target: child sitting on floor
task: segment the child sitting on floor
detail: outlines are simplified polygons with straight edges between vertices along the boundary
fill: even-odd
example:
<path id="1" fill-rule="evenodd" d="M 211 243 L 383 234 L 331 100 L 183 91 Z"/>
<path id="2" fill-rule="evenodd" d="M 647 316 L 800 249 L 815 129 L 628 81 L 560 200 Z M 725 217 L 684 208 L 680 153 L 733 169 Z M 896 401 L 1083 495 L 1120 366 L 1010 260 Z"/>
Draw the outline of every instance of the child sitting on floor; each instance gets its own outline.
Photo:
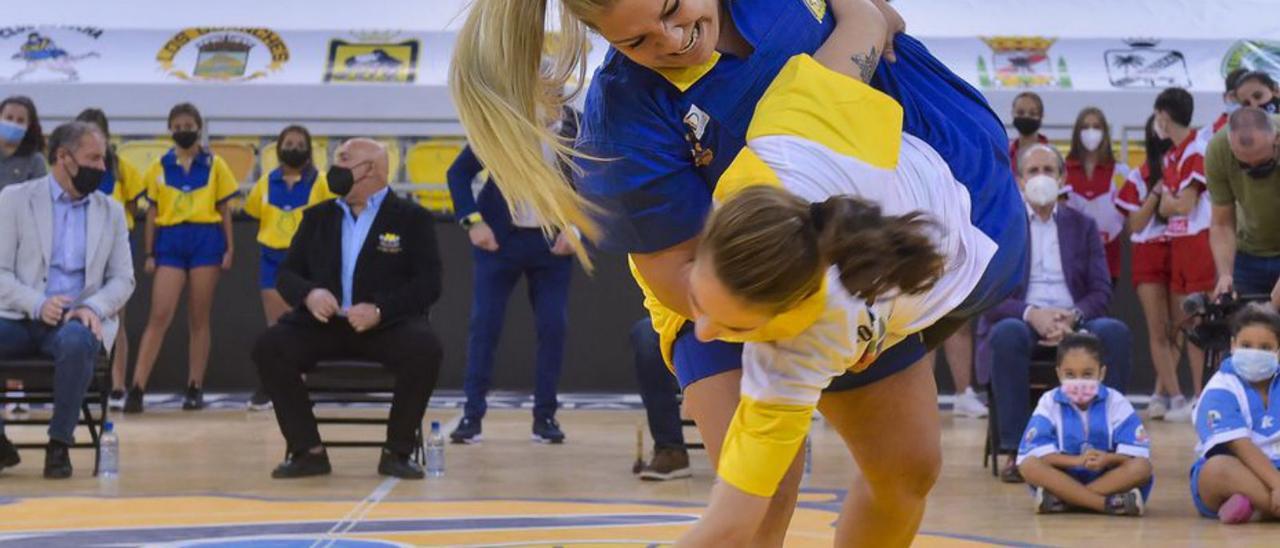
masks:
<path id="1" fill-rule="evenodd" d="M 1235 315 L 1232 327 L 1232 352 L 1206 385 L 1194 418 L 1198 441 L 1196 449 L 1198 458 L 1191 470 L 1191 495 L 1197 510 L 1205 517 L 1216 517 L 1225 524 L 1243 523 L 1252 520 L 1256 509 L 1263 517 L 1280 518 L 1280 406 L 1277 401 L 1280 385 L 1277 381 L 1277 353 L 1280 348 L 1280 316 L 1263 305 L 1250 305 Z"/>
<path id="2" fill-rule="evenodd" d="M 1142 423 L 1124 394 L 1101 385 L 1107 369 L 1102 362 L 1103 348 L 1099 338 L 1086 333 L 1068 335 L 1057 347 L 1057 373 L 1062 385 L 1044 394 L 1028 424 L 1017 458 L 1019 471 L 1034 492 L 1036 512 L 1055 513 L 1078 509 L 1116 515 L 1141 516 L 1152 485 L 1152 468 L 1149 458 L 1149 440 Z"/>

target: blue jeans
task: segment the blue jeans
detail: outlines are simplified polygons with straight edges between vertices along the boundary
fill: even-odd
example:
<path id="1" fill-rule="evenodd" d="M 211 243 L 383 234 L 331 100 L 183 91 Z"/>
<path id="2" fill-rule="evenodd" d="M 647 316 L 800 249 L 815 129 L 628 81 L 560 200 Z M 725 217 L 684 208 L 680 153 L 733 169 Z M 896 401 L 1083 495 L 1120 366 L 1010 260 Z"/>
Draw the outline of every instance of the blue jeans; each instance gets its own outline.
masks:
<path id="1" fill-rule="evenodd" d="M 74 430 L 79 420 L 82 402 L 92 379 L 96 360 L 101 349 L 101 343 L 87 327 L 77 321 L 68 322 L 60 326 L 53 327 L 37 321 L 0 319 L 0 359 L 31 358 L 40 356 L 54 358 L 54 409 L 48 432 L 50 439 L 69 444 L 74 443 Z M 0 418 L 0 435 L 3 435 L 3 422 Z"/>
<path id="2" fill-rule="evenodd" d="M 568 319 L 567 304 L 572 272 L 572 258 L 554 255 L 541 231 L 536 229 L 519 229 L 504 238 L 497 253 L 474 248 L 474 291 L 471 315 L 464 391 L 467 398 L 464 411 L 466 418 L 482 419 L 487 410 L 485 398 L 490 388 L 494 361 L 503 326 L 508 300 L 519 278 L 526 277 L 528 285 L 528 296 L 534 312 L 537 341 L 533 414 L 536 419 L 553 418 L 558 407 L 557 387 L 561 372 Z"/>
<path id="3" fill-rule="evenodd" d="M 650 433 L 654 440 L 655 449 L 675 449 L 684 450 L 685 441 L 683 434 L 679 403 L 676 396 L 680 392 L 675 378 L 662 359 L 659 336 L 652 327 L 651 321 L 647 318 L 637 322 L 632 328 L 631 338 L 641 399 L 646 411 Z"/>
<path id="4" fill-rule="evenodd" d="M 1280 277 L 1280 257 L 1259 257 L 1238 251 L 1234 260 L 1234 287 L 1236 292 L 1241 295 L 1270 295 Z"/>
<path id="5" fill-rule="evenodd" d="M 1027 322 L 1010 317 L 995 324 L 988 335 L 992 356 L 992 381 L 996 399 L 1001 451 L 1016 451 L 1031 414 L 1030 389 L 1030 365 L 1033 349 L 1041 337 Z M 1103 384 L 1125 394 L 1130 373 L 1132 344 L 1130 330 L 1123 322 L 1110 318 L 1098 318 L 1084 322 L 1083 329 L 1097 336 L 1104 345 L 1106 372 Z"/>

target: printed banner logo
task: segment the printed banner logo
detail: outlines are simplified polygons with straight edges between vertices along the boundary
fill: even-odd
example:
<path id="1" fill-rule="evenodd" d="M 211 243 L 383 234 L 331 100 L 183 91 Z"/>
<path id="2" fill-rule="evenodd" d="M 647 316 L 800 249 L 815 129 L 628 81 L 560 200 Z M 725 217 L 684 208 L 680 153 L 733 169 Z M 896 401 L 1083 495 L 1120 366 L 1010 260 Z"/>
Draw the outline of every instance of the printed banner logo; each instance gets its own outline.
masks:
<path id="1" fill-rule="evenodd" d="M 985 88 L 1023 88 L 1046 87 L 1072 88 L 1072 83 L 1065 58 L 1060 56 L 1055 64 L 1049 51 L 1056 40 L 1051 38 L 1019 36 L 998 36 L 981 38 L 992 50 L 989 69 L 986 57 L 980 56 L 978 60 L 978 74 L 981 86 Z"/>
<path id="2" fill-rule="evenodd" d="M 1222 62 L 1221 73 L 1223 77 L 1238 68 L 1242 67 L 1252 71 L 1263 71 L 1269 74 L 1274 78 L 1280 79 L 1280 42 L 1261 40 L 1241 40 L 1232 45 L 1224 57 Z"/>
<path id="3" fill-rule="evenodd" d="M 353 34 L 357 37 L 355 42 L 338 39 L 330 40 L 324 82 L 413 83 L 416 77 L 420 48 L 420 40 L 412 39 L 395 42 L 396 32 L 364 32 Z"/>
<path id="4" fill-rule="evenodd" d="M 1190 88 L 1192 85 L 1184 54 L 1180 51 L 1169 49 L 1156 49 L 1159 41 L 1154 39 L 1135 39 L 1124 40 L 1131 49 L 1112 49 L 1104 52 L 1105 63 L 1111 85 L 1120 88 L 1160 88 L 1177 87 Z"/>
<path id="5" fill-rule="evenodd" d="M 232 82 L 258 79 L 278 71 L 289 61 L 290 53 L 285 41 L 273 30 L 262 28 L 215 27 L 211 28 L 188 28 L 181 31 L 166 42 L 156 56 L 161 68 L 170 75 L 183 80 Z M 183 67 L 190 67 L 190 72 Z"/>
<path id="6" fill-rule="evenodd" d="M 14 82 L 25 81 L 54 81 L 73 82 L 81 80 L 77 67 L 81 61 L 100 57 L 99 53 L 93 50 L 94 43 L 103 35 L 103 30 L 91 27 L 55 27 L 14 26 L 0 28 L 0 52 L 14 52 L 6 56 L 0 54 L 0 59 L 5 59 L 14 66 L 11 74 L 8 69 L 0 74 L 0 80 L 5 80 L 4 74 L 9 74 L 7 79 Z"/>

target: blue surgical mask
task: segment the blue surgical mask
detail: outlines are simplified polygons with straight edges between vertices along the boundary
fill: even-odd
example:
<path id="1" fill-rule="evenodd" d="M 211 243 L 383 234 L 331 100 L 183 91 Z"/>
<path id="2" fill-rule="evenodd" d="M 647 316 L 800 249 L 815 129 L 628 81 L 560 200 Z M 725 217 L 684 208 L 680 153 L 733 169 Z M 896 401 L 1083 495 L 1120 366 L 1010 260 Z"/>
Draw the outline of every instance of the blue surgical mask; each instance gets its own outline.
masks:
<path id="1" fill-rule="evenodd" d="M 1232 351 L 1231 360 L 1233 368 L 1240 377 L 1251 383 L 1264 381 L 1272 378 L 1280 367 L 1280 355 L 1273 351 L 1244 348 L 1239 348 Z"/>
<path id="2" fill-rule="evenodd" d="M 20 143 L 25 136 L 28 127 L 6 120 L 0 120 L 0 141 L 12 143 Z"/>

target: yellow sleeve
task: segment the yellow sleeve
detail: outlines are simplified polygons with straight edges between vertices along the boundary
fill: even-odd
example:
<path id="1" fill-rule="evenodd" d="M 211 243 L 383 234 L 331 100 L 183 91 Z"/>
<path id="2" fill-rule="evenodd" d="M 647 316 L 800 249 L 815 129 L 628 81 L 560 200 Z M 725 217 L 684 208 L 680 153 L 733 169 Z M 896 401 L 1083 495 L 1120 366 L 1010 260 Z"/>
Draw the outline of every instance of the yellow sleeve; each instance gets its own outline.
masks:
<path id="1" fill-rule="evenodd" d="M 144 180 L 135 165 L 123 157 L 117 156 L 117 174 L 119 179 L 118 186 L 122 189 L 124 201 L 131 203 L 136 200 L 146 192 L 147 188 Z"/>
<path id="2" fill-rule="evenodd" d="M 222 158 L 214 155 L 211 173 L 213 180 L 213 188 L 216 202 L 220 204 L 230 198 L 236 195 L 239 190 L 239 184 L 230 168 Z"/>
<path id="3" fill-rule="evenodd" d="M 313 186 L 308 206 L 314 205 L 332 199 L 339 197 L 330 191 L 327 181 L 327 175 L 323 172 L 319 172 Z"/>
<path id="4" fill-rule="evenodd" d="M 726 435 L 718 467 L 718 474 L 721 479 L 746 493 L 762 497 L 772 497 L 803 444 L 811 423 L 814 406 L 759 402 L 743 394 Z"/>
<path id="5" fill-rule="evenodd" d="M 251 189 L 249 194 L 245 201 L 244 212 L 250 216 L 257 219 L 261 219 L 262 215 L 262 203 L 264 194 L 267 190 L 267 186 L 269 174 L 263 174 Z"/>
<path id="6" fill-rule="evenodd" d="M 163 168 L 159 160 L 152 162 L 143 175 L 141 185 L 146 199 L 154 205 L 159 201 L 161 188 L 162 183 L 160 179 L 163 173 Z"/>

